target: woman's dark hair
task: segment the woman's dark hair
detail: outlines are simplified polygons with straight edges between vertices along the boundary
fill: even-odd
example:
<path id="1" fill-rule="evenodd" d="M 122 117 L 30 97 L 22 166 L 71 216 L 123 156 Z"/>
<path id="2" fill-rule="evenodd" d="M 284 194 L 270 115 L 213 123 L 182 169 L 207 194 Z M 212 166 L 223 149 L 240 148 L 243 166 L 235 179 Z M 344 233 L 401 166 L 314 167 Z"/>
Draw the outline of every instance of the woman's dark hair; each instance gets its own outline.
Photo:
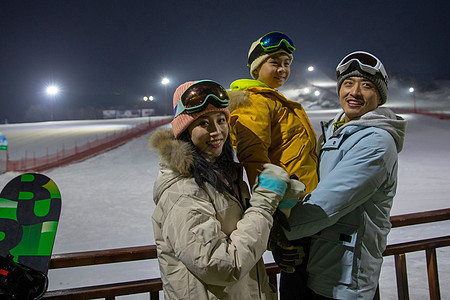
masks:
<path id="1" fill-rule="evenodd" d="M 191 143 L 196 151 L 194 153 L 194 164 L 192 170 L 193 177 L 198 185 L 202 187 L 204 186 L 204 182 L 206 181 L 213 185 L 219 192 L 223 192 L 226 187 L 226 185 L 220 176 L 231 184 L 234 165 L 234 152 L 229 135 L 224 144 L 221 155 L 212 163 L 205 159 L 194 145 L 187 129 L 180 135 L 179 140 Z"/>

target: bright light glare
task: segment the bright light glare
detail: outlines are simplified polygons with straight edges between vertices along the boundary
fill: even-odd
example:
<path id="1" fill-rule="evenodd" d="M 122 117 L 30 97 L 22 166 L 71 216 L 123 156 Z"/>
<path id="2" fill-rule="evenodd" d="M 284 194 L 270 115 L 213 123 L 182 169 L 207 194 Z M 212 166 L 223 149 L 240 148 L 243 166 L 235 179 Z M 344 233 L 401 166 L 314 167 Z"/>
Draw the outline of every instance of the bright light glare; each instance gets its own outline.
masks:
<path id="1" fill-rule="evenodd" d="M 143 97 L 144 102 L 145 101 L 148 101 L 148 97 L 144 96 L 146 97 Z"/>
<path id="2" fill-rule="evenodd" d="M 314 67 L 313 66 L 309 66 L 308 69 L 308 71 L 312 72 L 313 70 L 314 72 Z"/>
<path id="3" fill-rule="evenodd" d="M 148 96 L 144 96 L 143 99 L 145 101 L 153 101 L 154 99 L 154 97 L 152 96 L 146 97 Z"/>
<path id="4" fill-rule="evenodd" d="M 171 82 L 170 81 L 168 78 L 164 77 L 161 82 L 163 85 L 166 85 Z"/>
<path id="5" fill-rule="evenodd" d="M 53 85 L 46 87 L 46 93 L 49 95 L 53 95 L 51 96 L 58 94 L 59 92 L 59 88 L 57 86 Z"/>
<path id="6" fill-rule="evenodd" d="M 309 94 L 310 93 L 310 89 L 308 88 L 304 88 L 304 92 L 305 94 Z"/>
<path id="7" fill-rule="evenodd" d="M 413 93 L 414 92 L 414 88 L 412 87 L 410 87 L 409 90 L 410 93 Z"/>
<path id="8" fill-rule="evenodd" d="M 320 91 L 315 91 L 314 94 L 315 96 L 319 96 L 320 95 Z"/>
<path id="9" fill-rule="evenodd" d="M 151 95 L 148 99 L 150 100 L 148 101 L 153 101 L 154 99 L 153 95 L 152 97 Z"/>

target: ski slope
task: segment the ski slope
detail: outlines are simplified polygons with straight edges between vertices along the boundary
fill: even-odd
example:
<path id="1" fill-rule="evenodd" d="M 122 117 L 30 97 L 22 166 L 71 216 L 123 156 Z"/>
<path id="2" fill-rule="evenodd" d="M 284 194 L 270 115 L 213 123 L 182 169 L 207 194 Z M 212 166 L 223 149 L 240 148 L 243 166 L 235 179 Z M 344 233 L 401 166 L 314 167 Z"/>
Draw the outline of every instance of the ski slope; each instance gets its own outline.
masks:
<path id="1" fill-rule="evenodd" d="M 158 170 L 158 157 L 156 151 L 147 148 L 149 134 L 133 140 L 118 148 L 81 162 L 44 172 L 56 182 L 62 193 L 63 207 L 53 253 L 63 253 L 154 244 L 151 222 L 151 216 L 155 206 L 152 199 L 153 184 Z M 448 142 L 450 138 L 450 121 L 412 114 L 401 115 L 409 122 L 403 151 L 399 156 L 399 184 L 392 211 L 393 215 L 445 208 L 449 207 L 450 184 L 449 180 L 450 160 Z M 70 269 L 49 270 L 50 285 L 49 290 L 141 279 L 159 277 L 157 260 L 149 261 L 86 267 Z M 428 292 L 424 252 L 407 254 L 408 279 L 411 299 L 429 299 Z M 394 243 L 425 238 L 447 235 L 450 229 L 450 220 L 429 225 L 418 225 L 407 228 L 393 229 L 389 236 L 389 243 Z M 397 299 L 393 257 L 387 257 L 383 266 L 380 285 L 382 299 Z M 450 248 L 437 249 L 442 299 L 450 299 L 450 287 L 445 283 L 450 276 Z M 307 111 L 316 133 L 320 133 L 319 122 L 330 119 L 337 111 L 333 110 L 325 111 Z M 11 172 L 0 175 L 0 187 L 19 174 Z M 121 299 L 148 299 L 148 294 L 119 297 Z M 272 261 L 271 254 L 265 253 L 265 261 Z"/>

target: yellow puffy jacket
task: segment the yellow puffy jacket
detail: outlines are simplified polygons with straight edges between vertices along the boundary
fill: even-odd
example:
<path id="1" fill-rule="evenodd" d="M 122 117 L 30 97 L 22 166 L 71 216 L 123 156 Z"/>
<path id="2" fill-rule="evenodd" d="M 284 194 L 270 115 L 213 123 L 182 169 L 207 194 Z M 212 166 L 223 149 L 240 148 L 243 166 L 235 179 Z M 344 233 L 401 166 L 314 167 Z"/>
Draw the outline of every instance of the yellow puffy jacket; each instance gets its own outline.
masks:
<path id="1" fill-rule="evenodd" d="M 251 187 L 255 183 L 256 177 L 262 171 L 264 163 L 270 163 L 281 166 L 291 175 L 296 175 L 302 183 L 306 184 L 306 193 L 309 193 L 316 188 L 318 181 L 317 169 L 318 163 L 318 157 L 316 151 L 316 136 L 307 116 L 301 104 L 287 99 L 282 94 L 259 81 L 247 79 L 236 80 L 231 85 L 229 108 L 231 112 L 230 121 L 230 134 L 233 145 L 237 152 L 238 159 L 242 162 L 245 167 Z"/>

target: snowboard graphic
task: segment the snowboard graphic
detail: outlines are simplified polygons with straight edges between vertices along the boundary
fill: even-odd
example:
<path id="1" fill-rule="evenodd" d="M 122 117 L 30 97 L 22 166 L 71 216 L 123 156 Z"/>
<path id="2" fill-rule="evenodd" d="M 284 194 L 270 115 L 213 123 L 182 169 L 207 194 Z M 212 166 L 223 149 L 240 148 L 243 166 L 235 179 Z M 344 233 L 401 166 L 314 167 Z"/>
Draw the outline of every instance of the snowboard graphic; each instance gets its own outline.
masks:
<path id="1" fill-rule="evenodd" d="M 3 189 L 0 194 L 0 290 L 7 290 L 13 285 L 18 284 L 23 286 L 27 284 L 35 290 L 32 294 L 36 294 L 38 289 L 43 289 L 43 281 L 47 274 L 61 209 L 61 195 L 55 183 L 44 174 L 28 173 L 13 178 Z"/>

